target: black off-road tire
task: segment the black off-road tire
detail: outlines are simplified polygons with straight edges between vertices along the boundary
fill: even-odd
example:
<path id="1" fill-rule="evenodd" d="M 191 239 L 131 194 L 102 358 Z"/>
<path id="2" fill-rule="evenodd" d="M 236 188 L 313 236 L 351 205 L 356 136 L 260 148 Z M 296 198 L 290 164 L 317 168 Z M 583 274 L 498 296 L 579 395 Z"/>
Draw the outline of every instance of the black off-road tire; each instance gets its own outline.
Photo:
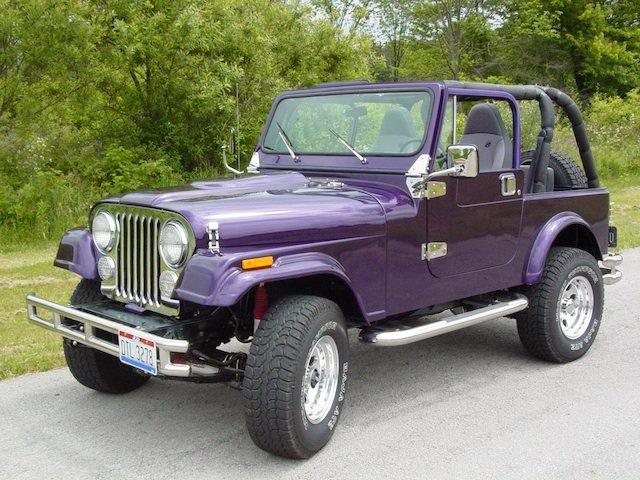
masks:
<path id="1" fill-rule="evenodd" d="M 250 436 L 257 446 L 276 455 L 293 458 L 309 458 L 329 441 L 343 412 L 347 378 L 349 345 L 343 314 L 335 303 L 327 299 L 313 296 L 287 296 L 272 305 L 257 329 L 248 355 L 243 384 L 246 423 Z M 325 369 L 338 375 L 332 387 L 326 388 L 327 398 L 319 412 L 311 410 L 311 416 L 307 415 L 305 390 L 312 396 L 313 391 L 305 387 L 323 385 L 323 380 L 329 376 L 315 376 L 318 360 L 311 352 L 318 353 L 317 347 L 333 344 L 337 357 L 333 363 L 334 367 Z M 313 385 L 313 378 L 320 379 Z"/>
<path id="2" fill-rule="evenodd" d="M 97 391 L 105 393 L 125 393 L 135 390 L 148 381 L 149 376 L 139 373 L 134 369 L 121 363 L 117 357 L 83 345 L 77 342 L 65 338 L 62 343 L 67 364 L 71 373 L 80 384 Z M 73 305 L 87 304 L 104 299 L 100 292 L 100 282 L 83 279 L 76 288 L 70 300 Z"/>
<path id="3" fill-rule="evenodd" d="M 517 316 L 517 327 L 522 344 L 530 354 L 543 360 L 556 363 L 566 363 L 582 357 L 589 349 L 595 340 L 601 323 L 604 299 L 602 275 L 595 258 L 583 250 L 565 247 L 553 247 L 548 256 L 540 283 L 527 288 L 524 293 L 529 297 L 529 307 Z M 573 322 L 572 313 L 577 313 Z M 573 324 L 576 328 L 570 331 Z"/>
<path id="4" fill-rule="evenodd" d="M 573 158 L 563 153 L 551 150 L 550 154 L 549 165 L 554 172 L 554 185 L 559 187 L 572 188 L 588 188 L 588 181 L 586 175 Z M 531 164 L 535 153 L 532 149 L 521 153 L 520 159 L 522 165 L 526 165 Z"/>

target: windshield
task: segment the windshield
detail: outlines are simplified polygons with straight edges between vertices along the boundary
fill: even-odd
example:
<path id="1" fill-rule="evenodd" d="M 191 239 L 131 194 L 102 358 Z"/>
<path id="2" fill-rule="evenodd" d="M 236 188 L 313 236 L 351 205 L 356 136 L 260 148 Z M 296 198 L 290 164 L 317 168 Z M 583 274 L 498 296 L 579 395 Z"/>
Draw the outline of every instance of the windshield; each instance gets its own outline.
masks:
<path id="1" fill-rule="evenodd" d="M 431 95 L 425 91 L 415 92 L 389 92 L 336 94 L 308 97 L 286 98 L 279 103 L 267 130 L 262 148 L 267 152 L 287 154 L 292 156 L 302 154 L 349 155 L 386 155 L 405 156 L 417 153 L 423 142 L 432 104 Z"/>

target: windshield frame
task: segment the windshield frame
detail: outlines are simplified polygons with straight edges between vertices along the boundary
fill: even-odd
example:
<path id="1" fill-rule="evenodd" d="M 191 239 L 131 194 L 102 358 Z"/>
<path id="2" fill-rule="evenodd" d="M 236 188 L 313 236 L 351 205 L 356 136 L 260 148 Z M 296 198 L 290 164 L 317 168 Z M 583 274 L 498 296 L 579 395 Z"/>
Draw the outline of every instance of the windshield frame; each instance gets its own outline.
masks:
<path id="1" fill-rule="evenodd" d="M 260 158 L 260 168 L 274 169 L 328 171 L 344 171 L 361 172 L 368 171 L 396 173 L 405 173 L 419 155 L 430 152 L 432 148 L 434 127 L 438 122 L 439 105 L 444 87 L 441 83 L 415 82 L 416 83 L 370 84 L 337 88 L 318 88 L 286 92 L 279 95 L 274 102 L 268 117 L 264 125 L 257 147 L 257 151 Z M 367 162 L 363 164 L 352 152 L 339 153 L 335 152 L 321 153 L 296 152 L 297 160 L 292 159 L 288 152 L 271 151 L 264 146 L 265 139 L 272 123 L 277 109 L 281 102 L 287 99 L 352 94 L 375 94 L 378 93 L 427 93 L 430 98 L 429 110 L 426 116 L 428 120 L 419 146 L 415 152 L 407 153 L 386 153 L 366 152 Z"/>

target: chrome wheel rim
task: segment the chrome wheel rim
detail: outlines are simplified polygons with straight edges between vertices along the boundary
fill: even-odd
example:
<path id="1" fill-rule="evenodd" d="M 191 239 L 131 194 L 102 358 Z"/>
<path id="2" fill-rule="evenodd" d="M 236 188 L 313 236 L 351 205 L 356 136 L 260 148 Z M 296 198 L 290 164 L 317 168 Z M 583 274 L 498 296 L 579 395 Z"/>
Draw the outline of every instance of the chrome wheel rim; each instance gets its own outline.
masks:
<path id="1" fill-rule="evenodd" d="M 565 287 L 560 298 L 559 319 L 562 333 L 569 339 L 574 340 L 582 336 L 586 331 L 591 321 L 594 308 L 594 300 L 593 289 L 590 282 L 584 276 L 576 276 L 569 281 Z"/>
<path id="2" fill-rule="evenodd" d="M 337 390 L 339 369 L 339 355 L 337 346 L 333 338 L 328 335 L 324 335 L 314 343 L 307 357 L 303 382 L 303 394 L 305 415 L 312 424 L 318 424 L 326 417 L 330 410 Z"/>

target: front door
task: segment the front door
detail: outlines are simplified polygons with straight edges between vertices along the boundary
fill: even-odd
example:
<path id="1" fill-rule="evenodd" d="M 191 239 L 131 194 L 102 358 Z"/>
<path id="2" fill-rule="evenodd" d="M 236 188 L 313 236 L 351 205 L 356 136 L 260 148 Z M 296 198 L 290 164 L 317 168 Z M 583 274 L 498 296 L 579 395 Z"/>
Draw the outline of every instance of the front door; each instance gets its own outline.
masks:
<path id="1" fill-rule="evenodd" d="M 503 170 L 499 171 L 482 172 L 475 178 L 459 178 L 445 177 L 439 180 L 446 184 L 446 193 L 442 196 L 427 200 L 428 205 L 427 212 L 427 250 L 431 249 L 428 267 L 433 275 L 443 278 L 500 266 L 509 263 L 515 255 L 519 240 L 523 202 L 522 197 L 524 178 L 522 171 Z M 515 179 L 515 192 L 513 188 Z"/>
<path id="2" fill-rule="evenodd" d="M 452 143 L 472 145 L 477 147 L 480 164 L 480 172 L 476 178 L 438 177 L 433 181 L 445 183 L 433 187 L 441 195 L 427 200 L 427 241 L 426 248 L 428 267 L 434 276 L 444 278 L 499 267 L 510 262 L 515 255 L 519 239 L 523 204 L 524 176 L 522 171 L 513 169 L 513 160 L 518 144 L 514 138 L 514 130 L 518 135 L 517 106 L 515 99 L 507 94 L 493 92 L 490 98 L 467 93 L 463 96 L 451 94 L 446 108 L 445 119 L 441 132 L 434 168 L 446 168 L 445 147 Z M 455 126 L 464 124 L 463 130 L 458 136 Z M 479 274 L 474 281 L 486 277 Z"/>

